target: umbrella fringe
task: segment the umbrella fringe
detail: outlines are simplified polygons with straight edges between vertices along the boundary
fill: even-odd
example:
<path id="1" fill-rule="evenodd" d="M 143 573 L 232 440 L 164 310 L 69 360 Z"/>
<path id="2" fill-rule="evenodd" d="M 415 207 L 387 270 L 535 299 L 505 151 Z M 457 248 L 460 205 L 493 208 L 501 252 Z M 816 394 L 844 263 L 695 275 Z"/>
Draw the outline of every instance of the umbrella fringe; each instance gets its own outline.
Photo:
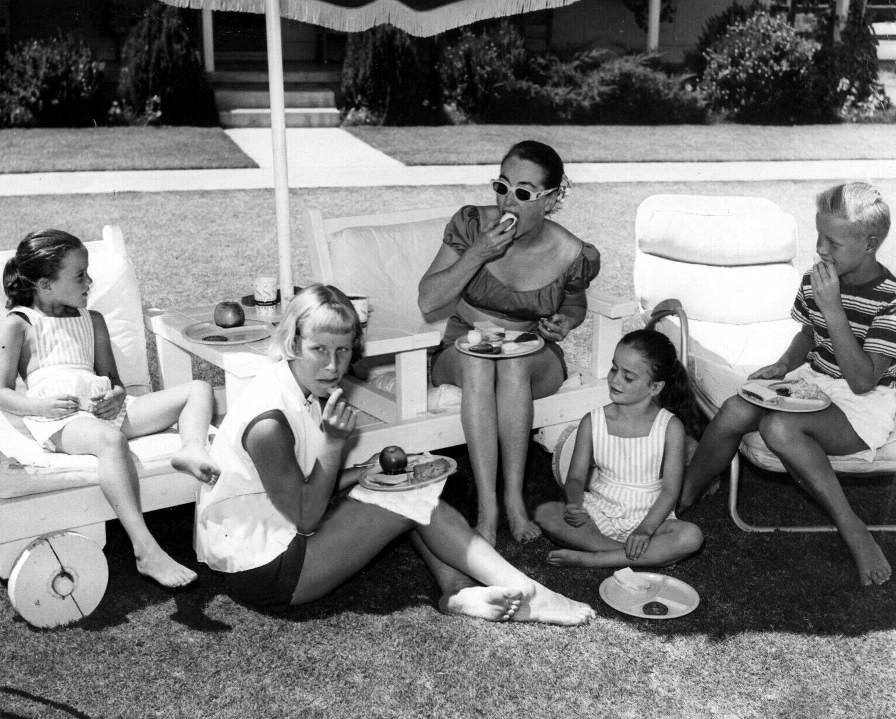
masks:
<path id="1" fill-rule="evenodd" d="M 458 0 L 430 10 L 415 11 L 399 0 L 373 0 L 362 7 L 343 7 L 326 0 L 281 0 L 281 15 L 287 18 L 346 32 L 358 32 L 387 22 L 417 37 L 428 37 L 472 22 L 570 5 L 578 0 Z M 185 8 L 264 13 L 265 5 L 264 0 L 162 0 L 167 4 Z"/>

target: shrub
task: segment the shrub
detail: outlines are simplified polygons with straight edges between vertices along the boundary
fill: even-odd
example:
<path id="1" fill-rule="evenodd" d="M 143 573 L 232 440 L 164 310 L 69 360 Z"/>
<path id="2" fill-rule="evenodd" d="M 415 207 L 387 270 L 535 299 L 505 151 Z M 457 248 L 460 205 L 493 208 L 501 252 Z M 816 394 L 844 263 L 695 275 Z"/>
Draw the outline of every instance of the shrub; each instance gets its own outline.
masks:
<path id="1" fill-rule="evenodd" d="M 129 33 L 122 52 L 122 66 L 118 89 L 129 116 L 150 124 L 193 125 L 207 126 L 216 124 L 217 120 L 212 89 L 206 77 L 199 54 L 177 8 L 154 2 L 143 18 Z"/>
<path id="2" fill-rule="evenodd" d="M 16 127 L 44 126 L 49 127 L 82 126 L 92 125 L 103 118 L 102 71 L 91 50 L 79 40 L 71 36 L 26 41 L 8 53 L 0 80 L 0 125 Z"/>
<path id="3" fill-rule="evenodd" d="M 515 27 L 505 21 L 494 27 L 487 27 L 477 34 L 467 28 L 461 31 L 457 39 L 444 47 L 437 65 L 437 71 L 441 84 L 444 102 L 472 119 L 477 120 L 487 116 L 493 96 L 499 87 L 524 76 L 528 56 L 523 43 L 523 39 Z"/>
<path id="4" fill-rule="evenodd" d="M 651 58 L 647 56 L 610 57 L 605 53 L 589 52 L 564 61 L 554 57 L 533 62 L 533 78 L 510 81 L 496 88 L 488 118 L 498 122 L 543 123 L 556 122 L 598 124 L 673 124 L 706 122 L 707 116 L 700 96 L 684 88 L 680 81 L 650 67 Z"/>
<path id="5" fill-rule="evenodd" d="M 757 0 L 748 5 L 741 5 L 736 2 L 717 15 L 710 17 L 707 21 L 700 35 L 693 50 L 686 53 L 685 58 L 685 65 L 698 76 L 702 76 L 707 63 L 706 52 L 719 40 L 725 36 L 732 25 L 746 20 L 759 11 L 763 9 L 763 5 Z"/>
<path id="6" fill-rule="evenodd" d="M 438 88 L 430 62 L 425 62 L 424 57 L 428 51 L 427 41 L 411 37 L 406 33 L 389 25 L 381 25 L 364 32 L 349 35 L 343 64 L 341 90 L 343 106 L 343 120 L 345 124 L 388 124 L 392 125 L 429 124 L 441 119 Z"/>
<path id="7" fill-rule="evenodd" d="M 700 86 L 712 108 L 729 113 L 733 119 L 743 122 L 772 123 L 814 122 L 832 119 L 831 107 L 823 101 L 826 92 L 813 63 L 818 44 L 799 36 L 785 20 L 758 11 L 746 20 L 731 26 L 725 36 L 714 44 L 706 53 L 708 62 Z"/>

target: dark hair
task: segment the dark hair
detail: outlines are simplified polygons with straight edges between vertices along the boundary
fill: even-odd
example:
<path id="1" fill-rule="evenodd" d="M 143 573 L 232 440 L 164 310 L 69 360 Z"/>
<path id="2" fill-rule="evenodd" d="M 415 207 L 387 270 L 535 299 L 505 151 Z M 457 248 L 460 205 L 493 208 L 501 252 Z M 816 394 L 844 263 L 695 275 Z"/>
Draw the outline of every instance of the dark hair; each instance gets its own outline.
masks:
<path id="1" fill-rule="evenodd" d="M 532 162 L 540 166 L 545 173 L 544 184 L 546 188 L 560 187 L 565 174 L 563 162 L 558 153 L 548 145 L 534 140 L 526 140 L 513 145 L 501 161 L 502 166 L 508 158 L 513 157 Z"/>
<path id="2" fill-rule="evenodd" d="M 688 434 L 699 439 L 705 425 L 705 421 L 695 405 L 687 370 L 679 360 L 675 346 L 665 334 L 655 330 L 640 329 L 628 333 L 622 337 L 619 344 L 636 350 L 649 362 L 652 381 L 661 381 L 665 383 L 658 399 L 661 406 L 676 415 L 683 423 Z"/>
<path id="3" fill-rule="evenodd" d="M 3 273 L 3 286 L 7 299 L 6 308 L 10 309 L 15 306 L 32 306 L 37 283 L 42 278 L 56 279 L 64 261 L 64 257 L 72 250 L 86 250 L 80 239 L 64 231 L 52 229 L 29 233 L 19 244 L 15 254 L 6 264 Z"/>

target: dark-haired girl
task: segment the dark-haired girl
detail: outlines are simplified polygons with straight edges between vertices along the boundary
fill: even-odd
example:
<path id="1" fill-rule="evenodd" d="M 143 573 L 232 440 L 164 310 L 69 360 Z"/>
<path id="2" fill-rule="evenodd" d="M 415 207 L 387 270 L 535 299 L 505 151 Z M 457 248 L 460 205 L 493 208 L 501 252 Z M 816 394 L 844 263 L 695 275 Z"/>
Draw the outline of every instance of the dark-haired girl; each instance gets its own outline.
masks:
<path id="1" fill-rule="evenodd" d="M 461 417 L 478 493 L 478 530 L 489 543 L 495 544 L 499 515 L 496 491 L 499 457 L 504 479 L 504 504 L 510 529 L 516 541 L 530 541 L 540 536 L 540 528 L 530 520 L 523 498 L 523 481 L 534 411 L 533 400 L 554 394 L 567 376 L 563 352 L 558 343 L 585 319 L 587 304 L 585 291 L 600 269 L 599 251 L 547 217 L 558 210 L 568 190 L 562 160 L 550 146 L 533 140 L 514 144 L 501 163 L 500 174 L 491 184 L 497 202 L 490 206 L 461 208 L 447 225 L 441 247 L 419 285 L 418 307 L 427 314 L 456 301 L 455 314 L 450 318 L 437 355 L 433 358 L 431 374 L 433 385 L 452 384 L 462 387 Z M 546 342 L 536 353 L 498 360 L 464 355 L 454 347 L 455 340 L 472 330 L 475 322 L 488 322 L 510 330 L 538 332 Z"/>
<path id="2" fill-rule="evenodd" d="M 36 441 L 46 449 L 71 455 L 88 454 L 97 456 L 98 484 L 132 542 L 138 571 L 168 587 L 184 586 L 196 579 L 197 573 L 175 561 L 159 546 L 142 517 L 137 472 L 126 440 L 162 431 L 177 422 L 183 446 L 171 458 L 172 467 L 205 482 L 215 482 L 220 471 L 206 451 L 206 439 L 214 405 L 209 384 L 197 381 L 137 397 L 127 396 L 118 374 L 106 322 L 100 313 L 86 308 L 92 281 L 88 273 L 88 252 L 79 239 L 67 233 L 53 229 L 29 234 L 5 266 L 3 277 L 8 312 L 0 324 L 0 409 L 20 416 Z M 28 386 L 25 395 L 16 391 L 16 379 L 20 374 Z"/>
<path id="3" fill-rule="evenodd" d="M 681 490 L 686 454 L 686 426 L 692 426 L 693 407 L 686 371 L 677 358 L 675 348 L 666 336 L 653 330 L 638 330 L 625 335 L 616 347 L 608 381 L 611 403 L 593 411 L 581 419 L 565 486 L 566 502 L 546 503 L 537 509 L 536 520 L 550 539 L 568 548 L 549 553 L 547 563 L 558 566 L 618 567 L 632 566 L 666 566 L 697 552 L 702 543 L 702 533 L 696 525 L 675 518 L 674 509 Z"/>

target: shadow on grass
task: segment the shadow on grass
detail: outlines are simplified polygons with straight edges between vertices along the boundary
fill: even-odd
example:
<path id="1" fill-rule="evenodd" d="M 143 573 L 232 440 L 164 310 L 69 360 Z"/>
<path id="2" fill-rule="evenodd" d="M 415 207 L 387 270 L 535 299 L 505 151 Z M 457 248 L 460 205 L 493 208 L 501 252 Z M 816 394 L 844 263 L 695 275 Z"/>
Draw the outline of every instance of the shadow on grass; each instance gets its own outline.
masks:
<path id="1" fill-rule="evenodd" d="M 90 715 L 78 710 L 66 703 L 57 701 L 23 690 L 8 686 L 0 686 L 0 695 L 4 695 L 18 699 L 29 705 L 35 705 L 41 708 L 37 716 L 46 717 L 48 709 L 56 710 L 59 716 L 75 717 L 79 719 L 91 719 Z M 10 712 L 0 711 L 0 719 L 10 719 L 31 716 L 15 714 Z"/>

